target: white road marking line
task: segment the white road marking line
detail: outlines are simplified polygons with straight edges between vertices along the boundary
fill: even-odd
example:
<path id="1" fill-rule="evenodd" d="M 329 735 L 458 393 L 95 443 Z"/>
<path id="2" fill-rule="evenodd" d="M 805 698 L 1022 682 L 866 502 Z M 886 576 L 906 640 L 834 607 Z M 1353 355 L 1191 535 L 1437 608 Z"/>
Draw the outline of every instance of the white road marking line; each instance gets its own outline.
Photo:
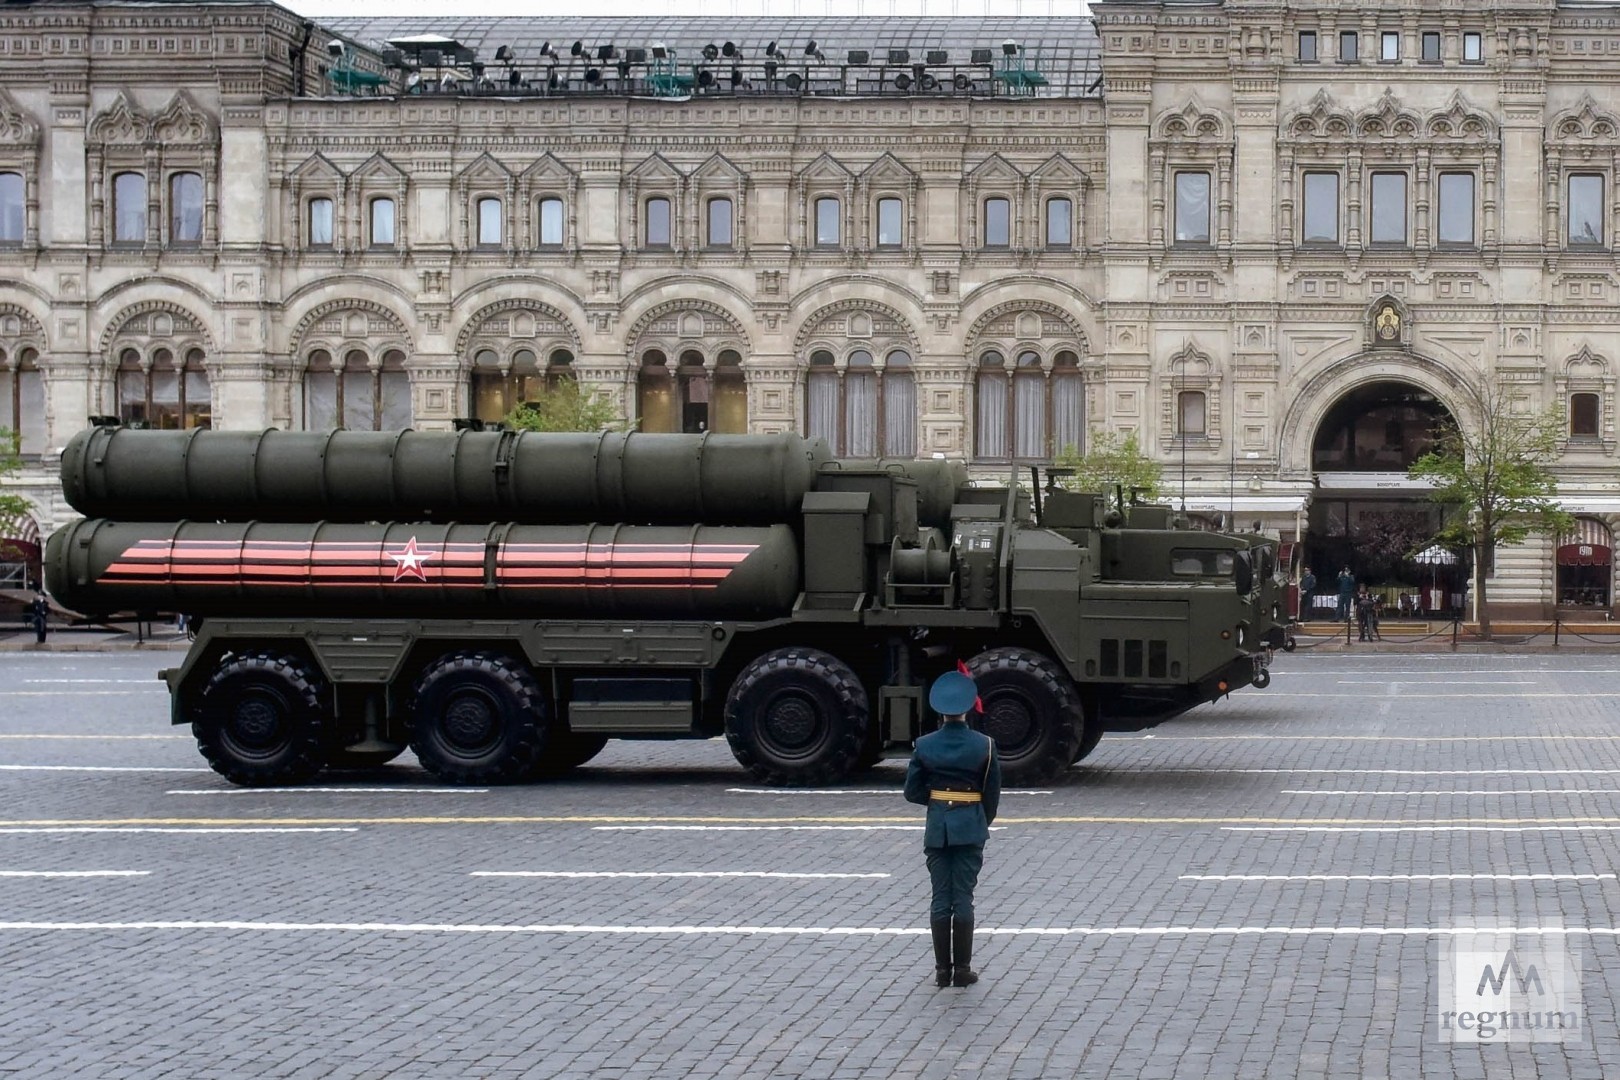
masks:
<path id="1" fill-rule="evenodd" d="M 149 876 L 152 871 L 124 870 L 77 871 L 38 871 L 0 870 L 0 878 L 88 878 Z"/>
<path id="2" fill-rule="evenodd" d="M 123 679 L 117 678 L 105 679 L 83 678 L 26 678 L 19 681 L 25 684 L 136 684 L 150 687 L 162 681 L 154 677 L 149 679 Z"/>
<path id="3" fill-rule="evenodd" d="M 1387 743 L 1400 742 L 1511 742 L 1534 741 L 1620 741 L 1620 735 L 1579 734 L 1431 736 L 1238 734 L 1210 736 L 1157 736 L 1150 734 L 1141 739 L 1163 742 L 1176 741 L 1358 741 Z M 1402 695 L 1403 699 L 1419 695 Z M 1331 695 L 1299 695 L 1304 696 L 1335 696 Z M 1618 693 L 1606 696 L 1620 697 Z M 1350 698 L 1356 695 L 1342 695 Z"/>
<path id="4" fill-rule="evenodd" d="M 530 934 L 772 936 L 921 937 L 931 932 L 925 927 L 690 925 L 491 924 L 403 923 L 340 923 L 198 920 L 188 921 L 68 922 L 0 921 L 0 932 L 62 931 L 67 932 L 180 931 L 333 932 L 403 934 Z M 1119 927 L 977 927 L 975 932 L 984 936 L 1021 937 L 1119 936 L 1124 937 L 1334 936 L 1444 937 L 1492 933 L 1510 935 L 1561 937 L 1620 937 L 1620 927 L 1488 926 L 1423 927 L 1399 926 L 1167 926 Z"/>
<path id="5" fill-rule="evenodd" d="M 1620 879 L 1620 875 L 1595 873 L 1590 874 L 1570 873 L 1496 874 L 1483 873 L 1471 874 L 1447 874 L 1283 875 L 1252 874 L 1248 875 L 1180 875 L 1177 880 L 1207 881 L 1313 881 L 1336 882 L 1362 881 L 1371 882 L 1476 880 L 1533 881 L 1607 881 Z"/>
<path id="6" fill-rule="evenodd" d="M 1445 680 L 1423 679 L 1403 683 L 1397 679 L 1393 684 L 1383 680 L 1374 683 L 1361 680 L 1340 679 L 1335 682 L 1341 685 L 1374 686 L 1378 687 L 1390 685 L 1482 685 L 1479 680 Z M 1537 685 L 1546 680 L 1503 680 L 1482 684 L 1492 686 Z"/>
<path id="7" fill-rule="evenodd" d="M 1614 668 L 1594 669 L 1522 668 L 1508 669 L 1475 669 L 1439 667 L 1432 669 L 1364 669 L 1360 668 L 1344 669 L 1281 669 L 1273 666 L 1269 672 L 1274 676 L 1284 675 L 1292 677 L 1315 677 L 1323 675 L 1344 675 L 1381 676 L 1443 674 L 1494 675 L 1536 675 L 1559 676 L 1570 674 L 1593 674 L 1612 675 L 1616 673 Z M 1445 658 L 1440 654 L 1432 654 L 1437 663 Z"/>
<path id="8" fill-rule="evenodd" d="M 923 831 L 924 825 L 898 825 L 712 825 L 615 825 L 593 826 L 593 831 L 813 831 L 853 831 L 858 832 L 881 831 Z"/>
<path id="9" fill-rule="evenodd" d="M 0 771 L 14 771 L 23 772 L 34 771 L 57 772 L 128 772 L 187 773 L 205 773 L 213 771 L 206 767 L 157 767 L 135 766 L 88 766 L 66 765 L 29 765 L 5 764 L 0 766 Z"/>
<path id="10" fill-rule="evenodd" d="M 1491 796 L 1600 794 L 1620 795 L 1620 789 L 1610 788 L 1567 788 L 1563 789 L 1542 789 L 1513 791 L 1501 790 L 1473 790 L 1465 789 L 1443 790 L 1412 790 L 1387 792 L 1356 790 L 1286 789 L 1280 793 L 1295 795 L 1368 796 Z"/>
<path id="11" fill-rule="evenodd" d="M 360 832 L 361 829 L 325 827 L 275 827 L 237 826 L 226 829 L 207 829 L 207 827 L 171 829 L 147 826 L 41 826 L 33 827 L 0 827 L 0 833 L 9 836 L 26 832 L 177 832 L 199 836 L 205 832 L 227 832 L 232 835 L 241 832 Z"/>
<path id="12" fill-rule="evenodd" d="M 1220 831 L 1255 832 L 1359 833 L 1458 832 L 1511 833 L 1559 832 L 1609 832 L 1620 831 L 1620 825 L 1548 825 L 1526 826 L 1440 825 L 1405 825 L 1401 826 L 1223 826 Z"/>
<path id="13" fill-rule="evenodd" d="M 465 788 L 390 787 L 262 787 L 251 788 L 174 789 L 166 791 L 165 795 L 233 795 L 330 793 L 350 794 L 488 794 L 493 789 Z"/>
<path id="14" fill-rule="evenodd" d="M 1559 698 L 1606 699 L 1620 697 L 1620 691 L 1598 692 L 1543 692 L 1529 693 L 1519 692 L 1511 695 L 1513 700 L 1546 698 Z M 1293 691 L 1275 691 L 1267 689 L 1256 692 L 1261 695 L 1272 697 L 1332 698 L 1338 699 L 1351 698 L 1361 699 L 1365 696 L 1359 694 Z M 1502 695 L 1491 693 L 1442 693 L 1432 694 L 1403 692 L 1399 695 L 1402 700 L 1419 699 L 1440 699 L 1449 700 L 1471 698 L 1501 699 Z"/>
<path id="15" fill-rule="evenodd" d="M 468 876 L 502 878 L 562 878 L 569 879 L 610 878 L 757 878 L 780 879 L 886 879 L 892 875 L 885 873 L 841 873 L 833 872 L 813 873 L 749 871 L 674 872 L 627 871 L 473 871 Z"/>
<path id="16" fill-rule="evenodd" d="M 192 740 L 193 736 L 189 734 L 91 734 L 69 733 L 0 733 L 0 739 L 11 740 L 66 740 L 127 741 Z"/>
<path id="17" fill-rule="evenodd" d="M 787 796 L 854 795 L 885 795 L 898 796 L 903 795 L 903 790 L 896 788 L 874 789 L 807 789 L 751 788 L 735 787 L 725 789 L 727 793 L 780 795 Z M 1053 790 L 1013 789 L 1003 789 L 1001 795 L 1055 795 Z"/>
<path id="18" fill-rule="evenodd" d="M 126 696 L 135 691 L 125 690 L 92 690 L 58 689 L 54 690 L 0 690 L 0 696 L 56 697 L 65 696 Z M 164 687 L 147 687 L 147 692 L 168 694 L 170 692 Z"/>
<path id="19" fill-rule="evenodd" d="M 1308 774 L 1357 775 L 1442 776 L 1491 776 L 1590 775 L 1620 775 L 1620 769 L 1439 769 L 1432 770 L 1412 769 L 1291 768 L 1241 768 L 1223 769 L 1201 768 L 1154 769 L 1158 772 L 1265 774 L 1270 775 Z"/>

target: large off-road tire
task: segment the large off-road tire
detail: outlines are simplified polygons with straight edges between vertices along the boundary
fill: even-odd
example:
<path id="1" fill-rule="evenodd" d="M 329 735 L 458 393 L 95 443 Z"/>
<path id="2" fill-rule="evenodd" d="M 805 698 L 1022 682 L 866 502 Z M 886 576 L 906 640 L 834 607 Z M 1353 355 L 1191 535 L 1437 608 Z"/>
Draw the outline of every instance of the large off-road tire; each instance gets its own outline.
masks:
<path id="1" fill-rule="evenodd" d="M 252 787 L 298 785 L 311 779 L 326 763 L 326 685 L 312 665 L 296 657 L 267 651 L 226 656 L 200 692 L 193 711 L 193 731 L 202 754 L 215 771 L 237 785 Z"/>
<path id="2" fill-rule="evenodd" d="M 553 730 L 543 753 L 532 774 L 536 778 L 551 778 L 560 776 L 588 762 L 604 749 L 608 741 L 608 736 L 604 735 Z"/>
<path id="3" fill-rule="evenodd" d="M 1104 734 L 1104 730 L 1100 718 L 1089 716 L 1084 722 L 1074 761 L 1076 763 L 1083 760 L 1091 754 L 1099 744 Z"/>
<path id="4" fill-rule="evenodd" d="M 867 695 L 857 676 L 846 664 L 826 652 L 804 647 L 789 647 L 769 652 L 747 665 L 732 685 L 725 707 L 725 731 L 734 757 L 762 783 L 783 786 L 811 786 L 842 781 L 855 769 L 867 744 L 870 715 Z"/>
<path id="5" fill-rule="evenodd" d="M 397 758 L 407 747 L 403 744 L 381 749 L 357 750 L 342 748 L 330 750 L 327 756 L 327 768 L 332 769 L 365 769 L 379 767 Z"/>
<path id="6" fill-rule="evenodd" d="M 548 699 L 533 675 L 523 666 L 506 655 L 470 651 L 448 654 L 428 666 L 416 683 L 412 711 L 411 747 L 426 770 L 442 782 L 457 784 L 509 783 L 531 776 L 544 753 L 550 728 Z"/>
<path id="7" fill-rule="evenodd" d="M 1076 760 L 1084 726 L 1083 708 L 1076 688 L 1059 666 L 1045 656 L 1023 648 L 1005 647 L 983 652 L 968 662 L 969 671 L 977 684 L 983 711 L 976 725 L 996 741 L 1004 784 L 1042 784 L 1055 779 Z"/>

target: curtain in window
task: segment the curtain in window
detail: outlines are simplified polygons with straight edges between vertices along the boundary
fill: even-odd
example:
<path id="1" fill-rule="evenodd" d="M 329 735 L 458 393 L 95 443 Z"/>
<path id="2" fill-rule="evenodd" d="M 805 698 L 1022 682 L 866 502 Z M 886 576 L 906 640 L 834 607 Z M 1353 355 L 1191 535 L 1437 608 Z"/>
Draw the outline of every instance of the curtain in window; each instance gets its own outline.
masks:
<path id="1" fill-rule="evenodd" d="M 122 173 L 114 178 L 114 190 L 115 240 L 119 242 L 143 242 L 146 235 L 146 188 L 144 175 L 137 173 Z"/>
<path id="2" fill-rule="evenodd" d="M 1043 459 L 1047 457 L 1045 430 L 1046 426 L 1045 407 L 1046 403 L 1045 380 L 1040 374 L 1020 374 L 1014 378 L 1015 446 L 1015 457 L 1027 459 Z"/>
<path id="3" fill-rule="evenodd" d="M 884 377 L 884 422 L 885 446 L 883 451 L 886 456 L 907 458 L 916 456 L 917 450 L 916 441 L 918 418 L 915 380 L 911 372 L 895 372 L 891 370 Z"/>
<path id="4" fill-rule="evenodd" d="M 1061 247 L 1070 245 L 1072 241 L 1072 204 L 1068 198 L 1054 198 L 1047 201 L 1047 230 L 1046 241 L 1047 245 Z"/>
<path id="5" fill-rule="evenodd" d="M 23 240 L 25 231 L 25 185 L 20 173 L 0 172 L 0 241 L 19 242 Z"/>
<path id="6" fill-rule="evenodd" d="M 807 390 L 807 434 L 813 438 L 823 438 L 837 451 L 838 394 L 838 376 L 832 371 L 813 371 L 809 374 Z"/>
<path id="7" fill-rule="evenodd" d="M 202 240 L 204 203 L 203 181 L 199 173 L 177 173 L 171 180 L 171 207 L 172 211 L 170 241 L 176 243 L 198 243 Z"/>
<path id="8" fill-rule="evenodd" d="M 172 430 L 181 427 L 179 408 L 179 375 L 171 366 L 155 367 L 151 374 L 152 394 L 152 414 L 150 418 L 151 427 L 155 429 Z"/>
<path id="9" fill-rule="evenodd" d="M 392 199 L 380 198 L 373 201 L 371 205 L 371 244 L 379 246 L 389 246 L 395 244 L 395 204 Z"/>
<path id="10" fill-rule="evenodd" d="M 381 425 L 382 430 L 395 430 L 411 427 L 413 420 L 410 383 L 407 373 L 402 371 L 384 371 L 381 375 L 382 416 Z"/>
<path id="11" fill-rule="evenodd" d="M 373 379 L 369 370 L 363 368 L 359 370 L 345 370 L 342 375 L 343 383 L 343 411 L 342 427 L 353 430 L 374 430 Z"/>
<path id="12" fill-rule="evenodd" d="M 118 373 L 119 420 L 126 424 L 147 422 L 149 418 L 146 407 L 146 378 L 144 373 L 138 370 L 123 370 Z"/>
<path id="13" fill-rule="evenodd" d="M 334 212 L 332 199 L 315 199 L 310 202 L 309 207 L 310 220 L 309 225 L 309 244 L 314 245 L 329 245 L 333 244 L 334 226 Z"/>
<path id="14" fill-rule="evenodd" d="M 845 392 L 846 454 L 851 457 L 866 458 L 877 456 L 876 376 L 870 371 L 848 373 L 845 378 Z"/>
<path id="15" fill-rule="evenodd" d="M 19 390 L 21 453 L 38 454 L 46 451 L 46 417 L 43 375 L 37 370 L 24 370 L 14 374 L 20 381 Z"/>
<path id="16" fill-rule="evenodd" d="M 330 371 L 309 371 L 304 377 L 305 419 L 306 430 L 327 431 L 337 427 L 336 406 L 336 375 Z"/>
<path id="17" fill-rule="evenodd" d="M 540 202 L 540 244 L 550 246 L 560 246 L 563 241 L 564 224 L 563 203 L 560 199 L 547 198 Z"/>
<path id="18" fill-rule="evenodd" d="M 192 370 L 185 373 L 186 416 L 184 422 L 185 428 L 211 427 L 211 389 L 209 377 L 206 371 Z"/>
<path id="19" fill-rule="evenodd" d="M 1188 243 L 1210 243 L 1210 175 L 1204 172 L 1182 172 L 1175 175 L 1176 210 L 1175 225 L 1175 241 Z"/>
<path id="20" fill-rule="evenodd" d="M 977 428 L 976 447 L 978 457 L 987 459 L 1004 458 L 1010 454 L 1007 427 L 1007 388 L 1005 376 L 997 372 L 979 375 L 977 386 L 976 424 Z"/>
<path id="21" fill-rule="evenodd" d="M 1053 410 L 1053 453 L 1060 454 L 1068 446 L 1082 451 L 1082 437 L 1084 428 L 1083 403 L 1083 382 L 1079 377 L 1071 375 L 1053 377 L 1052 386 Z"/>

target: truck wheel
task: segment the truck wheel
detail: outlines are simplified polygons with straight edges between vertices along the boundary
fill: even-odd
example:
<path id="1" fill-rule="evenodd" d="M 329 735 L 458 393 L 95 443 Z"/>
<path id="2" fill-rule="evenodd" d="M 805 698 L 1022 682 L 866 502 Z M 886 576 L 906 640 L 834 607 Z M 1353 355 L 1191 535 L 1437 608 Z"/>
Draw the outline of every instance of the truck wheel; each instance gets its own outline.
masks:
<path id="1" fill-rule="evenodd" d="M 1036 652 L 1007 646 L 981 653 L 967 664 L 977 683 L 984 712 L 979 718 L 978 728 L 996 740 L 1004 782 L 1015 784 L 1041 784 L 1055 779 L 1076 760 L 1084 725 L 1083 707 L 1072 681 L 1054 662 Z"/>
<path id="2" fill-rule="evenodd" d="M 325 686 L 319 675 L 295 656 L 270 653 L 251 653 L 232 656 L 223 661 L 204 687 L 197 700 L 192 729 L 202 754 L 215 771 L 237 785 L 250 787 L 296 785 L 311 779 L 325 764 Z"/>
<path id="3" fill-rule="evenodd" d="M 1076 763 L 1088 757 L 1098 746 L 1104 733 L 1103 727 L 1099 718 L 1088 717 L 1085 722 L 1074 760 Z"/>
<path id="4" fill-rule="evenodd" d="M 535 778 L 548 778 L 560 776 L 592 759 L 604 749 L 609 739 L 606 735 L 579 734 L 568 732 L 553 732 L 551 738 L 547 739 L 546 747 L 532 774 Z"/>
<path id="5" fill-rule="evenodd" d="M 417 681 L 412 712 L 413 726 L 411 747 L 426 770 L 441 782 L 462 784 L 507 783 L 531 776 L 547 742 L 549 719 L 545 695 L 532 674 L 508 657 L 491 653 L 461 652 L 448 655 L 431 664 Z"/>
<path id="6" fill-rule="evenodd" d="M 763 783 L 785 786 L 808 786 L 839 782 L 855 768 L 867 740 L 869 713 L 868 698 L 857 676 L 847 665 L 822 650 L 794 647 L 775 650 L 756 659 L 744 669 L 730 689 L 725 708 L 725 733 L 735 758 Z"/>

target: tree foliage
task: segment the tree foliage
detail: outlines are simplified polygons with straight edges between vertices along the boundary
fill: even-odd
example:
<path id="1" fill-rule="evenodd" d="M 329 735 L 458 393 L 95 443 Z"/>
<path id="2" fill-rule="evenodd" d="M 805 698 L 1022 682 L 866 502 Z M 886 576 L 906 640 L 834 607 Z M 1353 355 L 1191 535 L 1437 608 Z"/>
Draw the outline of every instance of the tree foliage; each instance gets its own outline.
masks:
<path id="1" fill-rule="evenodd" d="M 513 430 L 544 432 L 593 432 L 622 426 L 623 421 L 610 401 L 583 388 L 573 378 L 563 378 L 546 387 L 535 397 L 518 405 L 503 420 Z"/>
<path id="2" fill-rule="evenodd" d="M 1149 499 L 1156 496 L 1162 476 L 1161 466 L 1142 452 L 1135 431 L 1122 436 L 1114 431 L 1093 430 L 1086 453 L 1082 454 L 1073 446 L 1065 447 L 1055 460 L 1056 467 L 1075 470 L 1065 483 L 1073 490 L 1087 492 L 1108 492 L 1117 485 L 1129 492 L 1134 488 Z"/>
<path id="3" fill-rule="evenodd" d="M 4 428 L 0 428 L 0 480 L 18 470 L 21 464 L 20 453 L 20 438 L 18 434 Z M 31 503 L 21 496 L 0 492 L 0 523 L 18 520 L 31 512 Z"/>
<path id="4" fill-rule="evenodd" d="M 1556 501 L 1557 485 L 1552 466 L 1557 459 L 1564 429 L 1562 413 L 1556 408 L 1536 413 L 1524 412 L 1507 386 L 1482 382 L 1473 386 L 1467 414 L 1438 432 L 1434 448 L 1411 466 L 1409 476 L 1434 483 L 1430 498 L 1453 508 L 1435 539 L 1444 545 L 1472 550 L 1474 558 L 1474 593 L 1481 636 L 1491 636 L 1487 584 L 1497 546 L 1521 543 L 1532 535 L 1555 534 L 1572 526 L 1573 518 Z"/>

